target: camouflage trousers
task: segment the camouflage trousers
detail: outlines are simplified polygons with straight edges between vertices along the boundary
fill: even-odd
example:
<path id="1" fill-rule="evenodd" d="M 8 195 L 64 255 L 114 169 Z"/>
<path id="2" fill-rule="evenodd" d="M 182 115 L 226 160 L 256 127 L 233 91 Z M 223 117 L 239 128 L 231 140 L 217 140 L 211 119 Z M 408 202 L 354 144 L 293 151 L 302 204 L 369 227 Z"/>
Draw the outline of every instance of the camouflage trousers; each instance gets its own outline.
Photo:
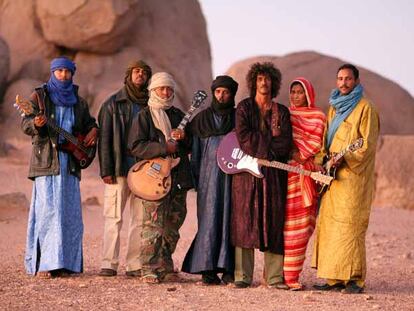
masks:
<path id="1" fill-rule="evenodd" d="M 177 243 L 180 237 L 179 230 L 185 219 L 187 211 L 186 202 L 187 190 L 180 190 L 170 194 L 158 201 L 149 201 L 143 200 L 142 204 L 143 208 L 143 223 L 141 235 L 142 238 L 141 243 L 140 260 L 142 264 L 142 275 L 155 274 L 161 277 L 174 270 L 172 255 L 176 248 Z"/>

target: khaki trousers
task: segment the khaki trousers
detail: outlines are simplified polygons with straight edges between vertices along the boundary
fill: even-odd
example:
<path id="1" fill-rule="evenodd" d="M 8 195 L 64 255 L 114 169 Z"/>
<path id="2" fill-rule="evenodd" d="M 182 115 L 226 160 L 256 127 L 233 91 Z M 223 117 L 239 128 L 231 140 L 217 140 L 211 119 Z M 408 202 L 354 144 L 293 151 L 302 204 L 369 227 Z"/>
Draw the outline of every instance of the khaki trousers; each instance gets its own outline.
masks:
<path id="1" fill-rule="evenodd" d="M 253 279 L 254 265 L 254 249 L 250 249 L 235 247 L 235 281 L 241 281 L 247 284 L 251 284 Z M 268 285 L 277 284 L 275 283 L 283 282 L 283 255 L 276 254 L 268 252 L 264 252 L 264 277 Z"/>
<path id="2" fill-rule="evenodd" d="M 126 259 L 126 271 L 133 271 L 141 269 L 139 254 L 141 242 L 142 220 L 142 200 L 133 195 L 128 187 L 126 177 L 116 177 L 116 184 L 105 184 L 104 197 L 104 209 L 103 213 L 104 219 L 104 229 L 103 250 L 101 268 L 105 268 L 117 270 L 119 263 L 120 237 L 120 233 L 123 221 L 123 214 L 128 198 L 130 203 L 130 219 L 128 233 L 128 241 Z"/>

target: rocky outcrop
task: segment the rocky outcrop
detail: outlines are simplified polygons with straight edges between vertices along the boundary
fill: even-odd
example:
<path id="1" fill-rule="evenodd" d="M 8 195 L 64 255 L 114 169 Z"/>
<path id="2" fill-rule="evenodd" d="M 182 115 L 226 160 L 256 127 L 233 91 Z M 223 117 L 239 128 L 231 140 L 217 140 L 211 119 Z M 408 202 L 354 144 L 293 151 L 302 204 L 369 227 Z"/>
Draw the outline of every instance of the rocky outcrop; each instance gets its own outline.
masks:
<path id="1" fill-rule="evenodd" d="M 200 89 L 209 90 L 211 82 L 211 56 L 207 32 L 199 29 L 205 30 L 207 26 L 198 1 L 178 0 L 171 1 L 157 0 L 141 0 L 140 9 L 129 43 L 139 49 L 154 68 L 153 72 L 160 71 L 166 71 L 173 74 L 178 86 L 178 97 L 176 102 L 182 107 L 188 107 L 194 92 Z"/>
<path id="2" fill-rule="evenodd" d="M 0 102 L 4 93 L 10 66 L 9 50 L 8 46 L 4 40 L 0 37 Z"/>
<path id="3" fill-rule="evenodd" d="M 248 96 L 248 91 L 246 85 L 245 77 L 251 64 L 255 62 L 271 61 L 282 71 L 283 77 L 282 86 L 278 101 L 288 105 L 288 85 L 295 77 L 302 76 L 310 80 L 314 85 L 316 92 L 316 103 L 326 111 L 328 108 L 328 99 L 331 91 L 335 86 L 336 71 L 339 66 L 346 62 L 346 61 L 335 58 L 314 52 L 300 52 L 286 55 L 282 57 L 257 57 L 244 60 L 236 63 L 229 68 L 227 73 L 235 78 L 239 83 L 239 89 L 236 100 L 240 100 Z M 380 114 L 382 134 L 414 134 L 414 123 L 411 119 L 414 114 L 414 98 L 405 90 L 392 81 L 359 66 L 361 83 L 364 87 L 366 96 L 371 99 L 378 109 Z"/>
<path id="4" fill-rule="evenodd" d="M 160 71 L 167 71 L 173 75 L 177 83 L 176 97 L 175 104 L 184 109 L 188 107 L 194 92 L 200 89 L 208 90 L 211 82 L 211 59 L 207 33 L 199 29 L 206 29 L 206 24 L 199 5 L 196 1 L 179 0 L 166 3 L 161 0 L 144 0 L 140 2 L 139 13 L 133 27 L 134 31 L 128 40 L 127 46 L 117 53 L 109 55 L 99 55 L 92 53 L 82 52 L 76 53 L 75 62 L 79 64 L 75 79 L 80 86 L 80 92 L 90 103 L 92 113 L 96 113 L 103 101 L 112 93 L 122 86 L 125 71 L 128 64 L 131 60 L 143 59 L 152 67 L 153 73 Z M 181 22 L 186 19 L 186 23 Z"/>
<path id="5" fill-rule="evenodd" d="M 41 80 L 45 79 L 49 73 L 48 65 L 49 59 L 59 54 L 58 49 L 52 44 L 47 42 L 43 37 L 37 23 L 37 19 L 35 13 L 35 0 L 3 0 L 0 4 L 0 34 L 8 44 L 10 52 L 10 67 L 9 80 L 14 80 L 21 76 L 27 78 L 32 78 Z"/>
<path id="6" fill-rule="evenodd" d="M 391 135 L 383 135 L 380 139 L 377 150 L 376 161 L 376 193 L 373 205 L 383 207 L 395 207 L 414 210 L 414 171 L 412 150 L 414 150 L 414 135 L 399 136 Z"/>
<path id="7" fill-rule="evenodd" d="M 58 46 L 62 46 L 71 50 L 110 54 L 116 52 L 122 48 L 125 42 L 129 37 L 129 33 L 134 31 L 132 25 L 136 18 L 138 0 L 74 0 L 70 1 L 36 0 L 36 11 L 44 37 L 48 41 Z"/>

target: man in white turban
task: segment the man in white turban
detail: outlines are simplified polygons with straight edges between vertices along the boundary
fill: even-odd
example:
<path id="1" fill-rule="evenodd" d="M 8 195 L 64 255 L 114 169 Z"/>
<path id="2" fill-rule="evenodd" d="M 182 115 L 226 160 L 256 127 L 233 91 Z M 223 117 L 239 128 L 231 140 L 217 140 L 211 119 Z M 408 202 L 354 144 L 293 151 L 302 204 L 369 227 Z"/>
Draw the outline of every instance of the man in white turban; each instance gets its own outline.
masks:
<path id="1" fill-rule="evenodd" d="M 140 260 L 142 264 L 142 280 L 147 283 L 157 283 L 174 275 L 174 268 L 172 256 L 179 238 L 179 230 L 184 221 L 186 214 L 186 198 L 188 189 L 193 188 L 188 157 L 191 147 L 191 135 L 186 134 L 184 130 L 176 128 L 184 117 L 184 113 L 173 105 L 176 85 L 172 76 L 164 71 L 153 75 L 148 87 L 149 93 L 148 107 L 142 110 L 134 121 L 130 132 L 128 146 L 131 154 L 140 160 L 161 157 L 180 157 L 180 163 L 171 170 L 172 184 L 171 191 L 162 199 L 155 201 L 143 200 L 143 212 L 142 237 L 140 255 Z"/>

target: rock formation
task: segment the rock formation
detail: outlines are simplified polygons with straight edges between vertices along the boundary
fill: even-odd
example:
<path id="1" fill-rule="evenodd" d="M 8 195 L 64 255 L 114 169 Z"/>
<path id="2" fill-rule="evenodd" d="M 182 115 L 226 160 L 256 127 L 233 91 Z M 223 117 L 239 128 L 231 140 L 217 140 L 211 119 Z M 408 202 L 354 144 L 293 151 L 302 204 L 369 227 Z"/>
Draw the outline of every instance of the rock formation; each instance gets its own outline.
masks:
<path id="1" fill-rule="evenodd" d="M 62 46 L 72 50 L 93 52 L 103 54 L 109 54 L 119 51 L 129 37 L 127 34 L 133 29 L 133 23 L 137 16 L 138 0 L 74 0 L 70 1 L 36 0 L 36 11 L 44 37 L 48 41 L 58 46 Z"/>
<path id="2" fill-rule="evenodd" d="M 414 210 L 414 180 L 414 169 L 412 157 L 412 152 L 414 149 L 414 135 L 385 135 L 380 138 L 377 150 L 376 161 L 376 190 L 374 206 L 389 207 L 396 207 Z"/>
<path id="3" fill-rule="evenodd" d="M 8 46 L 4 40 L 0 37 L 0 102 L 6 87 L 6 84 L 8 76 L 10 65 L 9 49 Z"/>

